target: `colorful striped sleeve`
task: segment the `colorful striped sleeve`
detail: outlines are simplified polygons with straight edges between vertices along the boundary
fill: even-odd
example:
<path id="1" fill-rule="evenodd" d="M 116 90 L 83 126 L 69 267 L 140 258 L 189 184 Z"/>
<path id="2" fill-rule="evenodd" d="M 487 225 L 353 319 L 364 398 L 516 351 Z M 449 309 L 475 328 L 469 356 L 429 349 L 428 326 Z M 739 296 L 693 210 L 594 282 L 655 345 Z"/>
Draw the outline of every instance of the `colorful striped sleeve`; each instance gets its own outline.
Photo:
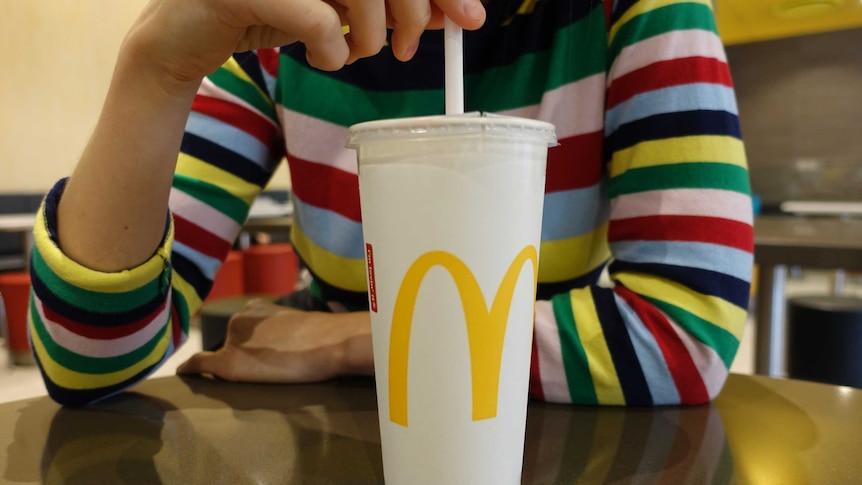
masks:
<path id="1" fill-rule="evenodd" d="M 277 50 L 269 49 L 259 51 L 236 54 L 217 71 L 205 79 L 194 101 L 182 144 L 170 197 L 170 207 L 176 228 L 176 232 L 171 261 L 175 269 L 174 285 L 182 290 L 180 303 L 192 315 L 210 291 L 215 274 L 226 257 L 247 217 L 252 203 L 266 186 L 284 154 L 282 136 L 274 101 L 275 82 L 278 60 Z"/>
<path id="2" fill-rule="evenodd" d="M 585 404 L 620 405 L 701 404 L 715 397 L 722 387 L 738 346 L 746 316 L 753 257 L 752 211 L 747 170 L 734 94 L 722 43 L 716 32 L 710 0 L 616 0 L 608 13 L 608 52 L 604 139 L 606 191 L 611 206 L 606 238 L 612 255 L 609 271 L 614 287 L 587 286 L 537 302 L 535 347 L 531 391 L 536 398 Z"/>
<path id="3" fill-rule="evenodd" d="M 80 266 L 63 254 L 56 237 L 56 209 L 65 187 L 65 180 L 59 182 L 44 200 L 34 232 L 35 245 L 31 262 L 32 292 L 29 329 L 33 350 L 51 398 L 65 405 L 83 405 L 117 393 L 140 381 L 161 365 L 187 338 L 190 320 L 210 290 L 215 275 L 247 217 L 252 201 L 265 188 L 283 152 L 273 100 L 276 51 L 237 54 L 202 84 L 189 117 L 178 160 L 163 242 L 148 261 L 138 267 L 115 273 L 102 273 Z"/>
<path id="4" fill-rule="evenodd" d="M 173 240 L 173 226 L 167 217 L 165 237 L 153 257 L 138 267 L 115 273 L 98 272 L 78 264 L 66 256 L 57 244 L 56 208 L 67 182 L 64 178 L 49 192 L 37 216 L 30 265 L 32 288 L 28 329 L 32 348 L 50 396 L 58 402 L 68 405 L 82 405 L 121 391 L 144 378 L 164 362 L 174 349 L 185 341 L 188 327 L 177 321 L 172 308 L 169 265 L 170 247 Z"/>

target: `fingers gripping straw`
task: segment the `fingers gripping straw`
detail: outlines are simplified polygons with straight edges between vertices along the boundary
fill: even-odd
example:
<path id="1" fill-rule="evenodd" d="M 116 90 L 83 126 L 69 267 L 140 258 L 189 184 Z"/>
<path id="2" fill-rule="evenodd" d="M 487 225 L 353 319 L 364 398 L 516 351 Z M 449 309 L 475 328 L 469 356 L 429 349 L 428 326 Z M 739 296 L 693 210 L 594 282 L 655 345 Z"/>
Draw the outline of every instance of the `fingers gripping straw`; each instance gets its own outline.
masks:
<path id="1" fill-rule="evenodd" d="M 360 195 L 366 251 L 373 344 L 385 481 L 389 484 L 516 485 L 521 477 L 535 297 L 547 150 L 556 140 L 552 124 L 527 119 L 470 113 L 368 122 L 351 127 L 349 145 L 358 150 Z"/>

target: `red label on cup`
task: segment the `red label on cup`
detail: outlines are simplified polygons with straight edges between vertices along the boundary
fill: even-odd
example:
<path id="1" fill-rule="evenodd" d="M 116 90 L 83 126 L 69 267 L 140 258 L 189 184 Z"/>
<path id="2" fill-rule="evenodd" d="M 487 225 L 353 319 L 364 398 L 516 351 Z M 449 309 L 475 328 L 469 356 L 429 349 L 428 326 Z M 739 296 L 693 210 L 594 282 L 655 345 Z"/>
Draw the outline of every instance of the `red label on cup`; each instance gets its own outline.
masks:
<path id="1" fill-rule="evenodd" d="M 377 312 L 377 306 L 376 287 L 374 269 L 373 250 L 371 244 L 366 243 L 366 251 L 367 265 L 369 288 L 369 292 L 370 308 L 372 312 Z"/>

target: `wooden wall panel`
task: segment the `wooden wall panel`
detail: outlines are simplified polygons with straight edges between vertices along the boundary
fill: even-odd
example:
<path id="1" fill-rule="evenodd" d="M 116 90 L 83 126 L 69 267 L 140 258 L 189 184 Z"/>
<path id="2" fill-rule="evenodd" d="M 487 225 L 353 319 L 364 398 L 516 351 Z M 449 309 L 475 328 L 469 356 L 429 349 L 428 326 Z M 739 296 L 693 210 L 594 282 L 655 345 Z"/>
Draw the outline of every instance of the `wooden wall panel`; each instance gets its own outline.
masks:
<path id="1" fill-rule="evenodd" d="M 862 200 L 862 28 L 814 35 L 728 47 L 728 57 L 736 86 L 742 127 L 755 191 L 768 203 L 791 199 L 838 200 Z"/>

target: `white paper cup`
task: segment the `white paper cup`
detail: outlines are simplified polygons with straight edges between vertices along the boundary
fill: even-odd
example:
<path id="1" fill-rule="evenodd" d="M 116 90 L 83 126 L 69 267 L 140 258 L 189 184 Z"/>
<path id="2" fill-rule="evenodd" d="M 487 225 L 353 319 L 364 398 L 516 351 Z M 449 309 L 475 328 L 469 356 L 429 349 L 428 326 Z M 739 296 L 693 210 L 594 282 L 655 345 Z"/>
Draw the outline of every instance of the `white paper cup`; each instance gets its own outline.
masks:
<path id="1" fill-rule="evenodd" d="M 503 485 L 520 483 L 528 391 L 531 345 L 547 151 L 556 141 L 553 125 L 536 120 L 474 114 L 398 119 L 364 123 L 351 127 L 349 145 L 358 151 L 361 207 L 366 251 L 374 355 L 385 480 L 387 484 Z"/>

